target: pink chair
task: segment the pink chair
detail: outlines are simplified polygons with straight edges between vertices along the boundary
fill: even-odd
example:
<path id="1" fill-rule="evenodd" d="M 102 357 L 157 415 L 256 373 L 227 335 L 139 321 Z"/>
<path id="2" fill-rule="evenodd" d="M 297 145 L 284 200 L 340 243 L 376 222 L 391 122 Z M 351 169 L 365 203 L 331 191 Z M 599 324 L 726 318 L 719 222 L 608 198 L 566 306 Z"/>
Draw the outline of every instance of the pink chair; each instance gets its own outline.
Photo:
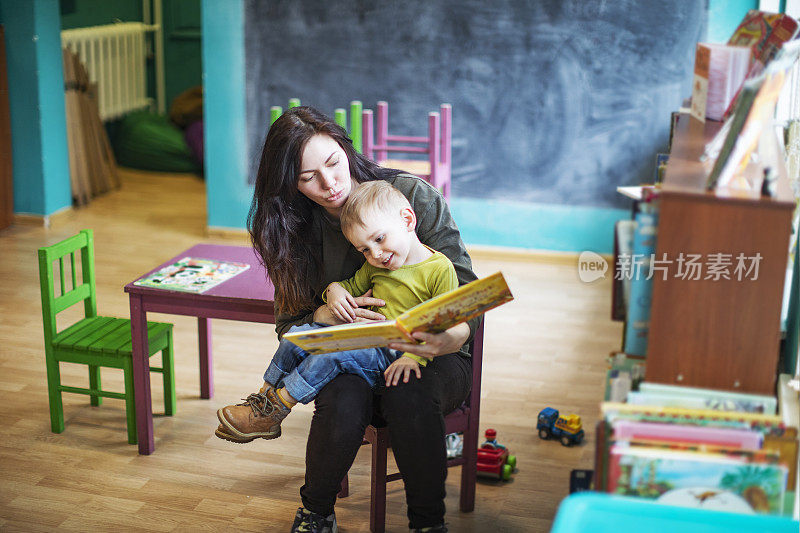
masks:
<path id="1" fill-rule="evenodd" d="M 430 112 L 428 116 L 428 137 L 388 135 L 388 102 L 377 102 L 377 129 L 373 129 L 373 110 L 364 110 L 362 130 L 363 153 L 383 166 L 401 169 L 424 179 L 440 190 L 445 198 L 449 200 L 451 177 L 451 147 L 452 113 L 451 104 L 441 104 L 439 112 Z M 428 154 L 428 160 L 388 159 L 389 152 Z M 397 145 L 389 143 L 412 143 L 423 146 Z"/>
<path id="2" fill-rule="evenodd" d="M 463 433 L 462 456 L 448 460 L 448 467 L 462 465 L 459 508 L 463 512 L 474 511 L 477 471 L 477 454 L 479 435 L 480 396 L 481 384 L 484 326 L 483 320 L 475 333 L 471 347 L 472 361 L 472 387 L 469 395 L 461 406 L 445 417 L 446 434 L 455 433 Z M 386 503 L 386 486 L 388 482 L 401 479 L 400 472 L 387 474 L 387 456 L 390 445 L 388 427 L 369 425 L 366 430 L 363 444 L 372 444 L 371 490 L 370 507 L 370 532 L 375 533 L 383 533 L 385 529 Z M 349 483 L 347 474 L 342 482 L 339 497 L 347 497 L 349 493 Z"/>

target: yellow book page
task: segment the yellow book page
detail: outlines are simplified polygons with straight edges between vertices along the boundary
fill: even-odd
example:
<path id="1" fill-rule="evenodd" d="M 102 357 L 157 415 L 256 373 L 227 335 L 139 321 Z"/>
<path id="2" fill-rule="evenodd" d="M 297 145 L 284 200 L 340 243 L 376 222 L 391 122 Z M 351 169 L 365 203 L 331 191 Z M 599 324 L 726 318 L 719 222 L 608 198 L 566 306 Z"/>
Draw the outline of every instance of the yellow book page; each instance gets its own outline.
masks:
<path id="1" fill-rule="evenodd" d="M 399 325 L 409 333 L 419 331 L 438 333 L 514 299 L 501 272 L 489 276 L 472 282 L 420 304 L 411 309 L 397 318 Z"/>
<path id="2" fill-rule="evenodd" d="M 390 321 L 363 322 L 334 326 L 312 330 L 291 332 L 286 334 L 282 337 L 312 354 L 317 354 L 385 346 L 392 342 L 409 342 L 409 340 L 396 325 L 396 321 Z"/>

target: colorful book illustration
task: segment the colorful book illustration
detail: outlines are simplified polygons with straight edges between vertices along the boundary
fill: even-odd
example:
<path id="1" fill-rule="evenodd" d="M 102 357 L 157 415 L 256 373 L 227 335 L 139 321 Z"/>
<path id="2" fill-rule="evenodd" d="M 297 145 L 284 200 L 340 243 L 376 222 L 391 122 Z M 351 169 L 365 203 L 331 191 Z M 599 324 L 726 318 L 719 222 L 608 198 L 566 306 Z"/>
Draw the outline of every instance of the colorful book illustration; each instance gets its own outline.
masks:
<path id="1" fill-rule="evenodd" d="M 386 346 L 392 342 L 405 342 L 418 343 L 410 335 L 418 331 L 437 333 L 482 314 L 514 299 L 502 274 L 498 272 L 490 276 L 472 282 L 413 307 L 393 320 L 370 322 L 362 322 L 333 326 L 310 331 L 302 331 L 288 333 L 283 337 L 312 354 Z"/>
<path id="2" fill-rule="evenodd" d="M 196 293 L 202 293 L 226 281 L 248 269 L 250 265 L 245 263 L 229 262 L 198 258 L 184 257 L 178 261 L 142 279 L 135 281 L 133 285 L 157 288 L 167 290 Z"/>
<path id="3" fill-rule="evenodd" d="M 643 382 L 640 386 L 638 392 L 632 393 L 628 396 L 628 403 L 643 405 L 651 405 L 669 407 L 680 407 L 769 414 L 774 415 L 777 411 L 777 399 L 771 396 L 732 392 L 656 383 Z"/>
<path id="4" fill-rule="evenodd" d="M 798 22 L 786 14 L 768 13 L 750 9 L 730 38 L 727 44 L 737 46 L 746 46 L 751 48 L 751 62 L 746 79 L 752 79 L 758 76 L 777 54 L 785 43 L 791 40 L 797 34 Z M 724 115 L 725 119 L 732 113 L 739 97 L 737 93 Z"/>
<path id="5" fill-rule="evenodd" d="M 746 46 L 751 48 L 753 61 L 765 66 L 774 57 L 785 41 L 790 41 L 798 29 L 798 23 L 790 16 L 783 14 L 770 13 L 754 10 L 750 10 L 731 36 L 727 44 L 737 46 Z"/>
<path id="6" fill-rule="evenodd" d="M 750 456 L 739 454 L 714 454 L 622 445 L 614 444 L 610 450 L 608 488 L 610 492 L 653 500 L 663 504 L 733 512 L 779 514 L 783 512 L 784 495 L 787 479 L 787 468 L 781 465 L 774 464 L 757 452 Z"/>

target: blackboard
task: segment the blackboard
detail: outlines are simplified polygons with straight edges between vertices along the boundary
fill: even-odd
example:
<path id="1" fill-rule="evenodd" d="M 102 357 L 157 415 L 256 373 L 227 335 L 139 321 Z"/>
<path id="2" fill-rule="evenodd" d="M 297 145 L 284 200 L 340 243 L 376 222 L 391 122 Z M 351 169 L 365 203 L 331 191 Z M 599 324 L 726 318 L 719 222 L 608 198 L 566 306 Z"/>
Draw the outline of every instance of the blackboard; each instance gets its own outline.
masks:
<path id="1" fill-rule="evenodd" d="M 690 93 L 695 44 L 705 35 L 708 9 L 705 1 L 622 0 L 608 1 L 568 0 L 406 0 L 397 3 L 368 0 L 247 0 L 245 15 L 246 89 L 251 178 L 266 131 L 270 105 L 285 105 L 292 96 L 329 114 L 357 99 L 373 110 L 377 100 L 389 101 L 389 131 L 401 135 L 427 135 L 427 113 L 446 101 L 453 107 L 453 196 L 460 197 L 500 198 L 531 202 L 600 206 L 622 206 L 614 186 L 652 181 L 656 153 L 667 149 L 670 115 Z"/>

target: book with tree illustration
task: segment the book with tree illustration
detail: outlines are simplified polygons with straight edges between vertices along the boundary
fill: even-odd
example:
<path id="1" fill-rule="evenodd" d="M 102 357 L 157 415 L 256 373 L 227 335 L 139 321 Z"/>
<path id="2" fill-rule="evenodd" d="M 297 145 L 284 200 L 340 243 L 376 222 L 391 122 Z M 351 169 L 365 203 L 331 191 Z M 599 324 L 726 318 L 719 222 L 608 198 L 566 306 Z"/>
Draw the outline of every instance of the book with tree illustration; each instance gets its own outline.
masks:
<path id="1" fill-rule="evenodd" d="M 461 286 L 451 291 L 421 303 L 392 320 L 369 322 L 359 322 L 322 328 L 310 331 L 289 332 L 282 337 L 312 354 L 385 346 L 393 342 L 405 342 L 418 343 L 410 334 L 417 332 L 439 333 L 453 326 L 471 319 L 514 299 L 502 274 L 499 272 L 492 275 Z"/>
<path id="2" fill-rule="evenodd" d="M 614 493 L 648 499 L 664 504 L 732 512 L 782 514 L 787 480 L 787 468 L 777 463 L 773 454 L 763 452 L 711 453 L 620 445 L 613 445 L 610 450 L 609 481 L 608 490 Z"/>

